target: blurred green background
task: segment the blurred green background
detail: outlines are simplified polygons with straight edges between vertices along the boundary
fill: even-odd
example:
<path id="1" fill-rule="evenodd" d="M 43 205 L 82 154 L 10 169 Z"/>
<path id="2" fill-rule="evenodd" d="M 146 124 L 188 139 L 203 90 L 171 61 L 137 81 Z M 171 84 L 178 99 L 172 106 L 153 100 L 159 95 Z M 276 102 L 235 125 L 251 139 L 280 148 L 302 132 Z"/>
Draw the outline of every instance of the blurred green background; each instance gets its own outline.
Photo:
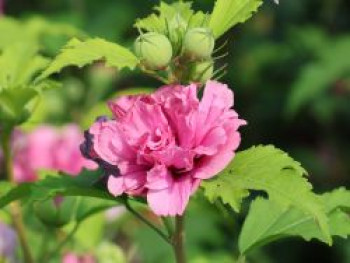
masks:
<path id="1" fill-rule="evenodd" d="M 218 62 L 218 66 L 228 63 L 228 72 L 221 81 L 228 83 L 235 93 L 235 109 L 250 124 L 242 129 L 242 149 L 258 144 L 273 144 L 289 153 L 307 169 L 317 192 L 323 192 L 342 185 L 350 186 L 350 9 L 350 0 L 281 0 L 279 6 L 267 0 L 257 15 L 243 25 L 237 26 L 222 38 L 220 42 L 229 41 L 224 50 L 230 53 Z M 59 125 L 68 122 L 77 122 L 86 129 L 96 116 L 106 112 L 104 101 L 123 91 L 132 89 L 137 91 L 157 87 L 160 83 L 136 73 L 126 72 L 122 74 L 98 64 L 81 70 L 72 67 L 56 77 L 63 82 L 63 87 L 49 91 L 31 120 L 24 128 L 30 129 L 39 123 L 47 122 Z M 88 35 L 101 37 L 131 47 L 138 33 L 132 26 L 135 18 L 146 16 L 158 1 L 150 0 L 6 0 L 4 14 L 24 21 L 35 16 L 43 17 L 51 21 L 67 23 L 80 29 Z M 193 203 L 187 224 L 189 231 L 187 244 L 193 262 L 231 262 L 229 258 L 237 250 L 236 238 L 244 216 L 231 213 L 219 216 L 220 207 L 212 206 L 200 199 Z M 299 239 L 290 239 L 269 245 L 261 249 L 253 250 L 248 262 L 265 263 L 294 263 L 298 262 L 339 263 L 350 263 L 350 242 L 337 239 L 332 249 L 318 242 L 306 243 Z M 129 218 L 108 226 L 118 231 L 103 230 L 125 250 L 130 249 L 130 240 L 137 240 L 135 262 L 171 262 L 171 252 L 153 233 Z M 42 38 L 43 53 L 52 57 L 69 38 L 58 36 Z M 198 0 L 193 2 L 195 10 L 212 10 L 213 0 Z M 0 40 L 9 37 L 0 33 Z M 127 227 L 136 225 L 136 229 Z"/>

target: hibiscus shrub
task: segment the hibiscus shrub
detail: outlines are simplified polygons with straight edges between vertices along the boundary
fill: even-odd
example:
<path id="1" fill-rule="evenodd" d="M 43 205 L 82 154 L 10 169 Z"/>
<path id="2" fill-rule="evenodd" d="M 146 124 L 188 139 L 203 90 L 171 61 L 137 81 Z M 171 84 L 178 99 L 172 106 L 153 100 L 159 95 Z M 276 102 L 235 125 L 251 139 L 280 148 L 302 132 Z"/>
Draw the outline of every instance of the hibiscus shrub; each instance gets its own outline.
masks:
<path id="1" fill-rule="evenodd" d="M 241 140 L 240 130 L 250 122 L 240 118 L 234 109 L 234 95 L 229 86 L 218 81 L 225 72 L 225 67 L 218 67 L 217 60 L 225 57 L 216 41 L 231 28 L 249 19 L 262 3 L 262 0 L 217 0 L 210 14 L 193 10 L 190 2 L 161 3 L 154 9 L 158 12 L 134 22 L 140 34 L 136 39 L 133 50 L 100 38 L 88 38 L 72 28 L 69 34 L 74 36 L 55 58 L 49 59 L 40 54 L 40 35 L 47 33 L 44 21 L 32 36 L 18 36 L 19 40 L 31 41 L 32 45 L 5 46 L 0 56 L 0 125 L 2 149 L 1 156 L 3 168 L 8 180 L 0 183 L 0 206 L 10 211 L 7 221 L 13 223 L 13 229 L 0 222 L 0 261 L 13 262 L 20 258 L 24 262 L 126 262 L 137 257 L 130 256 L 107 238 L 97 246 L 88 242 L 94 239 L 94 231 L 102 225 L 99 212 L 107 210 L 106 222 L 113 222 L 127 211 L 145 224 L 158 235 L 163 243 L 173 249 L 176 262 L 183 263 L 189 259 L 194 262 L 244 262 L 253 249 L 282 238 L 297 236 L 309 241 L 313 238 L 332 246 L 334 236 L 347 237 L 350 233 L 350 220 L 346 210 L 350 208 L 350 192 L 343 188 L 322 194 L 313 193 L 304 168 L 287 154 L 271 145 L 260 145 L 238 152 Z M 144 90 L 135 94 L 121 94 L 91 110 L 90 115 L 81 121 L 87 129 L 83 133 L 75 123 L 59 128 L 44 124 L 28 130 L 28 126 L 37 117 L 34 113 L 39 98 L 57 83 L 48 78 L 69 66 L 83 66 L 99 61 L 97 68 L 101 68 L 101 61 L 111 68 L 135 70 L 161 82 L 158 89 Z M 250 201 L 249 211 L 237 236 L 237 251 L 217 256 L 190 251 L 187 257 L 185 240 L 196 242 L 190 233 L 199 236 L 208 230 L 214 237 L 217 233 L 210 220 L 220 217 L 218 211 L 231 220 L 246 207 Z M 207 229 L 198 229 L 201 225 L 184 219 L 196 212 L 197 205 L 215 213 L 197 217 Z M 43 235 L 42 247 L 36 243 L 32 233 L 47 232 L 48 239 Z M 6 19 L 7 25 L 20 32 L 21 25 Z M 167 256 L 158 256 L 156 250 L 148 250 L 164 262 L 168 262 Z M 92 100 L 101 94 L 93 90 L 86 100 Z M 138 235 L 130 228 L 121 233 L 127 235 Z M 69 242 L 77 239 L 84 246 L 76 247 Z M 17 243 L 21 246 L 23 252 L 15 254 Z M 60 34 L 62 25 L 55 25 L 55 32 Z M 221 247 L 208 238 L 208 245 Z M 67 94 L 73 100 L 81 95 Z M 82 116 L 89 109 L 82 107 Z M 145 247 L 154 242 L 147 240 Z M 12 67 L 8 67 L 13 56 Z M 96 121 L 91 122 L 91 114 Z M 27 219 L 34 214 L 35 218 Z"/>

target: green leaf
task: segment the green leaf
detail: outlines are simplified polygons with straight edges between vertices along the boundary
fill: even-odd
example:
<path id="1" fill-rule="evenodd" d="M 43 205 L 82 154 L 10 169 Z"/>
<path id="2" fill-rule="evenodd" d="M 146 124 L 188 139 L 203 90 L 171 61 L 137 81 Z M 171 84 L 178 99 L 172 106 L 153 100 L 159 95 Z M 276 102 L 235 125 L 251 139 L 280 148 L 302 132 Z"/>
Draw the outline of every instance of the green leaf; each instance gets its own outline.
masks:
<path id="1" fill-rule="evenodd" d="M 7 88 L 9 89 L 4 89 L 0 91 L 0 121 L 4 123 L 5 126 L 13 126 L 21 123 L 25 121 L 29 118 L 30 113 L 29 104 L 33 98 L 34 98 L 38 95 L 37 91 L 31 88 Z"/>
<path id="2" fill-rule="evenodd" d="M 251 205 L 250 210 L 242 229 L 239 239 L 239 248 L 242 253 L 246 253 L 252 248 L 266 244 L 275 240 L 292 236 L 299 236 L 308 241 L 314 238 L 327 243 L 328 242 L 320 230 L 318 225 L 314 220 L 313 216 L 305 214 L 294 206 L 283 207 L 272 201 L 258 197 Z M 329 220 L 330 232 L 332 236 L 339 236 L 345 238 L 350 234 L 350 219 L 348 214 L 342 208 L 350 209 L 350 191 L 346 191 L 343 187 L 330 193 L 323 194 L 320 198 L 325 208 Z"/>
<path id="3" fill-rule="evenodd" d="M 56 57 L 48 68 L 43 72 L 39 78 L 40 79 L 46 78 L 52 74 L 59 72 L 64 68 L 70 66 L 75 66 L 82 67 L 100 60 L 104 60 L 107 66 L 112 67 L 134 69 L 139 62 L 136 56 L 129 50 L 119 45 L 99 38 L 90 39 L 83 41 L 74 38 L 68 42 L 68 44 L 62 49 L 60 54 Z"/>
<path id="4" fill-rule="evenodd" d="M 249 190 L 254 190 L 265 191 L 268 195 L 270 200 L 274 201 L 279 205 L 283 207 L 288 207 L 292 205 L 306 214 L 312 216 L 317 222 L 326 240 L 331 242 L 326 214 L 322 205 L 318 197 L 311 191 L 312 187 L 303 176 L 306 172 L 301 166 L 284 152 L 272 146 L 257 146 L 238 153 L 231 163 L 225 170 L 211 180 L 207 180 L 202 183 L 206 195 L 212 202 L 221 197 L 223 202 L 229 204 L 234 210 L 238 212 L 243 198 L 249 196 Z"/>
<path id="5" fill-rule="evenodd" d="M 16 187 L 17 186 L 11 186 L 13 187 L 5 186 L 8 188 L 4 189 L 1 189 L 0 196 L 0 208 L 2 208 L 6 206 L 14 201 L 22 199 L 27 197 L 30 196 L 31 192 L 31 185 L 27 183 L 24 183 L 20 185 Z"/>
<path id="6" fill-rule="evenodd" d="M 320 96 L 328 96 L 326 92 L 327 90 L 332 88 L 334 83 L 350 72 L 350 60 L 348 59 L 350 55 L 350 37 L 343 37 L 331 43 L 326 49 L 324 46 L 320 53 L 321 58 L 305 66 L 300 75 L 295 82 L 291 90 L 291 93 L 288 97 L 286 112 L 288 116 L 294 116 L 303 106 L 312 104 L 314 102 L 320 99 Z"/>
<path id="7" fill-rule="evenodd" d="M 6 88 L 18 86 L 25 86 L 29 85 L 32 81 L 35 75 L 48 66 L 49 60 L 39 55 L 38 54 L 38 45 L 31 43 L 16 43 L 5 49 L 0 56 L 0 90 Z"/>
<path id="8" fill-rule="evenodd" d="M 52 22 L 38 16 L 32 17 L 24 21 L 22 21 L 6 16 L 2 16 L 0 19 L 0 31 L 4 37 L 0 38 L 0 50 L 11 46 L 15 43 L 25 43 L 40 44 L 41 40 L 43 36 L 67 36 L 71 37 L 76 36 L 86 36 L 81 31 L 67 24 Z"/>
<path id="9" fill-rule="evenodd" d="M 158 14 L 152 14 L 147 17 L 143 19 L 138 19 L 134 26 L 137 28 L 152 32 L 157 32 L 162 34 L 169 35 L 169 31 L 175 30 L 181 27 L 186 28 L 206 26 L 208 22 L 208 16 L 202 12 L 194 12 L 192 9 L 192 3 L 188 2 L 176 2 L 172 4 L 161 2 L 160 5 L 154 8 Z"/>
<path id="10" fill-rule="evenodd" d="M 34 77 L 42 70 L 47 67 L 49 60 L 38 54 L 38 47 L 36 44 L 30 43 L 16 43 L 6 48 L 0 56 L 0 121 L 5 123 L 8 127 L 20 124 L 28 119 L 35 105 L 31 103 L 43 89 L 48 87 L 47 80 L 34 84 L 33 81 Z"/>
<path id="11" fill-rule="evenodd" d="M 84 173 L 81 176 L 73 177 L 67 175 L 57 176 L 48 176 L 44 179 L 33 183 L 25 183 L 13 188 L 0 198 L 0 208 L 1 208 L 16 200 L 20 200 L 21 199 L 26 202 L 41 201 L 53 198 L 57 196 L 80 196 L 93 197 L 107 200 L 120 201 L 122 198 L 116 198 L 108 193 L 106 189 L 99 187 L 98 183 L 99 177 L 94 173 Z"/>
<path id="12" fill-rule="evenodd" d="M 217 0 L 214 7 L 209 24 L 209 26 L 213 31 L 215 37 L 218 38 L 231 28 L 237 24 L 245 22 L 247 20 L 252 16 L 253 12 L 256 12 L 257 10 L 263 2 L 262 0 Z"/>

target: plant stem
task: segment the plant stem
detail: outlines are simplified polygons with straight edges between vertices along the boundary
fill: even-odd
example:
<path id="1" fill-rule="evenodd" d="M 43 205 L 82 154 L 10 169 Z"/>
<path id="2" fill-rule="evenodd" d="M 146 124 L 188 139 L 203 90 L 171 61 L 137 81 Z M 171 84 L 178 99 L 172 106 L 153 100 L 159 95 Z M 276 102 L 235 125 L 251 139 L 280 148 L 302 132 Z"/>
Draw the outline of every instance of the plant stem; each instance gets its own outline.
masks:
<path id="1" fill-rule="evenodd" d="M 25 229 L 22 219 L 22 213 L 20 205 L 17 201 L 10 204 L 10 211 L 14 227 L 17 233 L 23 252 L 24 262 L 29 263 L 34 263 L 27 240 Z M 1 130 L 1 139 L 3 150 L 5 166 L 7 177 L 11 183 L 15 183 L 13 171 L 13 162 L 11 154 L 11 138 L 12 130 Z"/>
<path id="2" fill-rule="evenodd" d="M 172 220 L 172 218 L 166 217 L 161 217 L 161 218 L 166 229 L 168 233 L 168 236 L 171 238 L 173 236 L 174 232 L 174 228 Z"/>
<path id="3" fill-rule="evenodd" d="M 165 241 L 170 244 L 171 244 L 169 237 L 165 234 L 157 227 L 145 218 L 135 210 L 131 207 L 128 201 L 129 200 L 125 200 L 125 205 L 126 209 L 136 217 L 141 220 L 141 221 L 147 225 L 152 229 Z"/>
<path id="4" fill-rule="evenodd" d="M 184 216 L 176 216 L 175 221 L 175 232 L 173 238 L 173 247 L 175 255 L 176 261 L 178 263 L 185 263 L 187 262 L 185 253 L 184 242 L 185 231 L 184 230 Z"/>

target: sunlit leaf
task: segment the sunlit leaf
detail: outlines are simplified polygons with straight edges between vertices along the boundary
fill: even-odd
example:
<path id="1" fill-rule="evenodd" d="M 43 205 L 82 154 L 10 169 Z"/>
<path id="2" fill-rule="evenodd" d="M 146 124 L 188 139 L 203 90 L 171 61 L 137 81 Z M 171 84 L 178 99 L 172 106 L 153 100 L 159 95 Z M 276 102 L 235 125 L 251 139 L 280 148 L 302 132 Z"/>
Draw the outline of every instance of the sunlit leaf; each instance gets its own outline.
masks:
<path id="1" fill-rule="evenodd" d="M 62 49 L 60 54 L 55 58 L 51 64 L 42 74 L 39 78 L 40 79 L 46 78 L 52 74 L 59 72 L 65 67 L 72 66 L 82 67 L 97 61 L 101 60 L 105 61 L 106 66 L 112 67 L 116 67 L 120 69 L 125 68 L 133 69 L 138 63 L 137 57 L 129 50 L 117 44 L 98 38 L 90 39 L 85 41 L 81 41 L 77 39 L 70 40 L 66 46 Z"/>
<path id="2" fill-rule="evenodd" d="M 249 190 L 254 190 L 265 191 L 268 195 L 270 200 L 274 201 L 282 207 L 288 207 L 292 205 L 299 209 L 304 213 L 313 217 L 317 222 L 326 240 L 330 243 L 331 241 L 327 220 L 328 220 L 323 207 L 319 199 L 312 191 L 312 186 L 303 176 L 306 172 L 301 166 L 284 152 L 272 146 L 258 146 L 238 153 L 225 170 L 211 180 L 207 180 L 202 183 L 205 193 L 209 200 L 213 201 L 219 198 L 225 203 L 229 204 L 234 210 L 239 211 L 242 199 L 249 195 Z"/>
<path id="3" fill-rule="evenodd" d="M 209 27 L 212 29 L 215 36 L 217 38 L 224 34 L 227 31 L 234 26 L 239 23 L 243 23 L 251 17 L 253 13 L 257 11 L 257 10 L 263 2 L 262 0 L 217 0 L 210 18 Z"/>
<path id="4" fill-rule="evenodd" d="M 283 207 L 273 201 L 261 198 L 257 198 L 251 205 L 249 213 L 239 238 L 239 246 L 241 253 L 245 253 L 254 247 L 260 246 L 278 239 L 294 236 L 299 236 L 308 241 L 314 238 L 327 243 L 328 242 L 325 238 L 313 216 L 305 214 L 294 206 Z M 342 208 L 350 209 L 350 192 L 342 188 L 325 194 L 320 197 L 328 217 L 329 221 L 330 232 L 332 236 L 339 236 L 345 238 L 350 234 L 350 217 Z"/>

